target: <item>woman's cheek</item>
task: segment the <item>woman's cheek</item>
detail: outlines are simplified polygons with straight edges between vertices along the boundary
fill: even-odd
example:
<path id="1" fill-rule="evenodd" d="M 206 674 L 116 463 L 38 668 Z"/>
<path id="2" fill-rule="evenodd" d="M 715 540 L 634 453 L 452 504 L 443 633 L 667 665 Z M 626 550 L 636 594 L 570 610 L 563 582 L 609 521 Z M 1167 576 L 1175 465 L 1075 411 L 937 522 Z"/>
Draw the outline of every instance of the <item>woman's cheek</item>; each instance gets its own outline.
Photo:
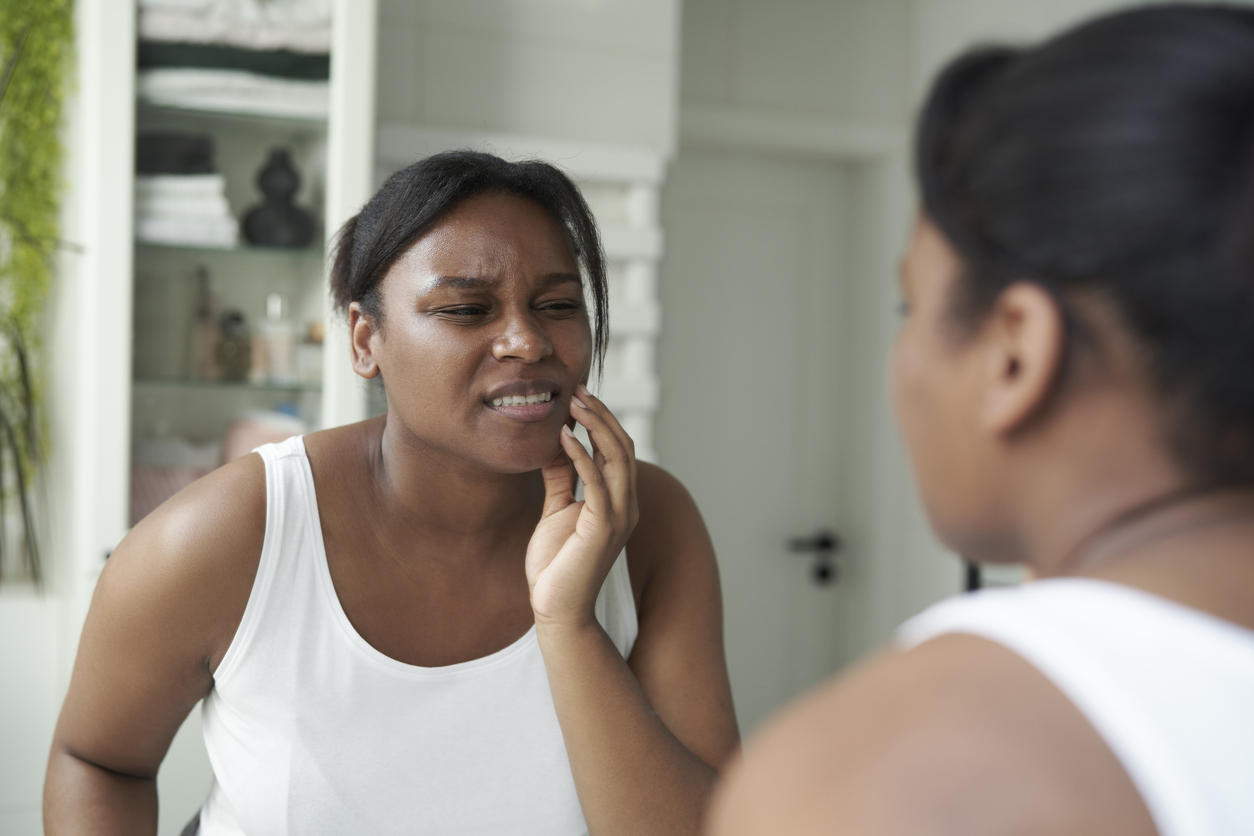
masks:
<path id="1" fill-rule="evenodd" d="M 891 396 L 897 421 L 918 487 L 926 505 L 929 498 L 932 475 L 939 465 L 934 460 L 937 451 L 934 444 L 939 430 L 939 416 L 935 414 L 929 383 L 933 376 L 928 374 L 925 361 L 926 354 L 915 335 L 907 327 L 900 335 L 893 351 L 891 362 Z"/>

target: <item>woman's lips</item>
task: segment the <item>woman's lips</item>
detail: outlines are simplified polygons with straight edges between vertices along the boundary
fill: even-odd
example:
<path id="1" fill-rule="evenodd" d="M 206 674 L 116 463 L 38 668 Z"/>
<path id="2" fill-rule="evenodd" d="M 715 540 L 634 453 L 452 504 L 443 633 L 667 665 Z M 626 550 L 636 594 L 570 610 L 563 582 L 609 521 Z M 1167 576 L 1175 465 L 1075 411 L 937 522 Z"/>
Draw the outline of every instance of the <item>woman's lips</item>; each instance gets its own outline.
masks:
<path id="1" fill-rule="evenodd" d="M 486 402 L 487 408 L 510 419 L 525 422 L 543 421 L 552 416 L 560 403 L 552 393 L 547 392 L 539 394 L 505 396 L 491 399 Z"/>

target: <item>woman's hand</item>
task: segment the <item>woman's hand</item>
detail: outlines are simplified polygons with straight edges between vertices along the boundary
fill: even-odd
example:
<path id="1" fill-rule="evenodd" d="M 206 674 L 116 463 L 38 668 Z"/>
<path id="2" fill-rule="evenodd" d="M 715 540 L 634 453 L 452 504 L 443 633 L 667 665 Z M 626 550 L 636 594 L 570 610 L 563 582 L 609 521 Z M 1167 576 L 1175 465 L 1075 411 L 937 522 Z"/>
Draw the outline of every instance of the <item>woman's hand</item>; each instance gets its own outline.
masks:
<path id="1" fill-rule="evenodd" d="M 542 516 L 527 548 L 526 571 L 537 625 L 586 625 L 594 619 L 594 604 L 605 578 L 638 520 L 634 443 L 610 411 L 581 384 L 571 402 L 571 417 L 587 429 L 594 449 L 592 457 L 565 425 L 561 433 L 562 453 L 542 471 L 546 492 Z M 576 502 L 574 492 L 576 471 L 583 483 L 584 499 Z"/>

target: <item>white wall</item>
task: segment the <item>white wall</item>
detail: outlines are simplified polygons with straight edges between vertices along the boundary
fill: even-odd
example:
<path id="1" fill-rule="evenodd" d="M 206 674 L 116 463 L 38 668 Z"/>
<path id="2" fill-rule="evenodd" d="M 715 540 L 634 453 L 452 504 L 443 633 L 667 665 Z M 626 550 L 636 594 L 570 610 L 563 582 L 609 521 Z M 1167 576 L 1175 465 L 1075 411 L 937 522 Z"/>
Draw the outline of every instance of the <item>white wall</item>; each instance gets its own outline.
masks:
<path id="1" fill-rule="evenodd" d="M 817 116 L 869 122 L 900 122 L 908 116 L 908 94 L 913 81 L 911 61 L 912 6 L 909 0 L 797 0 L 684 0 L 683 9 L 681 107 L 714 106 L 765 110 L 780 114 Z"/>
<path id="2" fill-rule="evenodd" d="M 848 661 L 885 640 L 899 622 L 923 607 L 961 589 L 961 567 L 932 539 L 917 500 L 886 402 L 887 355 L 896 329 L 894 268 L 912 216 L 913 196 L 908 177 L 907 133 L 915 86 L 915 8 L 911 0 L 776 0 L 769 4 L 740 0 L 688 0 L 684 4 L 678 173 L 709 153 L 741 153 L 746 174 L 762 159 L 803 160 L 845 175 L 848 227 L 830 232 L 844 250 L 826 272 L 815 272 L 813 281 L 841 284 L 840 304 L 829 313 L 830 328 L 841 331 L 840 349 L 813 368 L 841 382 L 837 406 L 827 422 L 836 448 L 823 462 L 841 483 L 839 498 L 824 516 L 845 540 L 840 587 L 829 598 L 839 633 L 837 661 Z M 694 428 L 736 423 L 739 409 L 714 410 L 688 395 L 683 381 L 705 373 L 695 358 L 721 355 L 707 343 L 727 339 L 727 357 L 742 334 L 677 322 L 670 309 L 693 294 L 692 282 L 706 283 L 695 295 L 761 297 L 762 306 L 772 305 L 769 275 L 733 288 L 726 274 L 685 270 L 664 261 L 660 296 L 668 319 L 658 351 L 662 387 L 657 434 L 658 457 L 691 486 L 699 504 L 707 509 L 716 546 L 724 539 L 718 509 L 732 501 L 730 484 L 706 479 L 702 459 L 711 453 L 688 439 Z M 788 618 L 758 599 L 736 597 L 737 578 L 727 577 L 728 636 L 749 635 L 765 621 Z M 664 196 L 664 218 L 684 218 L 678 208 L 694 200 L 681 176 Z M 733 671 L 733 687 L 748 693 L 753 677 L 770 675 L 763 671 Z M 676 219 L 666 229 L 673 246 L 688 233 Z M 759 560 L 781 565 L 788 556 L 764 551 Z M 740 444 L 773 445 L 767 436 L 743 438 Z M 725 575 L 745 570 L 729 559 L 722 567 Z"/>
<path id="3" fill-rule="evenodd" d="M 670 153 L 675 146 L 678 68 L 679 0 L 381 0 L 378 116 L 380 124 L 409 124 L 637 146 Z"/>
<path id="4" fill-rule="evenodd" d="M 858 594 L 846 597 L 844 627 L 854 648 L 885 640 L 894 625 L 928 604 L 960 589 L 960 565 L 933 538 L 917 501 L 903 451 L 885 401 L 886 360 L 896 326 L 882 310 L 891 299 L 896 256 L 903 249 L 915 207 L 908 151 L 913 113 L 939 65 L 977 42 L 1031 42 L 1083 19 L 1128 4 L 1102 0 L 798 0 L 684 0 L 681 51 L 680 148 L 675 167 L 714 149 L 767 157 L 817 160 L 853 172 L 859 185 L 854 214 L 859 232 L 841 231 L 861 252 L 847 255 L 861 265 L 837 280 L 863 285 L 845 297 L 860 307 L 850 314 L 860 330 L 857 343 L 836 360 L 833 372 L 849 382 L 846 400 L 857 402 L 856 414 L 839 418 L 859 486 L 832 516 L 850 520 L 851 538 L 862 545 L 845 554 Z M 658 359 L 662 390 L 656 437 L 660 460 L 682 470 L 680 477 L 701 485 L 700 464 L 686 438 L 693 428 L 737 420 L 735 410 L 713 410 L 684 396 L 683 381 L 701 373 L 693 358 L 710 355 L 709 339 L 738 340 L 740 335 L 685 325 L 670 317 L 663 331 Z M 661 296 L 664 315 L 679 299 L 693 296 L 692 282 L 708 281 L 705 294 L 753 292 L 752 288 L 728 287 L 722 276 L 681 274 L 663 261 Z M 708 507 L 728 501 L 719 485 L 703 486 L 697 502 Z M 664 219 L 683 216 L 666 208 L 692 197 L 664 192 Z M 665 229 L 671 243 L 688 233 L 679 221 Z"/>

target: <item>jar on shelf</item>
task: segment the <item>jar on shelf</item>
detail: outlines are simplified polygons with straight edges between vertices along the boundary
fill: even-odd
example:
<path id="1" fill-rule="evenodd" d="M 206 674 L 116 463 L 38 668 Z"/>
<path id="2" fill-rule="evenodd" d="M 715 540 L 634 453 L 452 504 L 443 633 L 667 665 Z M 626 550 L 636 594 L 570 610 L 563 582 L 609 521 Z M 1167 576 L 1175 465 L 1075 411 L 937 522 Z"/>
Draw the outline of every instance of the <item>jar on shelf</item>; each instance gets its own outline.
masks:
<path id="1" fill-rule="evenodd" d="M 250 370 L 252 349 L 247 321 L 243 313 L 238 310 L 228 310 L 222 314 L 216 352 L 217 365 L 223 379 L 235 381 L 247 380 Z"/>

